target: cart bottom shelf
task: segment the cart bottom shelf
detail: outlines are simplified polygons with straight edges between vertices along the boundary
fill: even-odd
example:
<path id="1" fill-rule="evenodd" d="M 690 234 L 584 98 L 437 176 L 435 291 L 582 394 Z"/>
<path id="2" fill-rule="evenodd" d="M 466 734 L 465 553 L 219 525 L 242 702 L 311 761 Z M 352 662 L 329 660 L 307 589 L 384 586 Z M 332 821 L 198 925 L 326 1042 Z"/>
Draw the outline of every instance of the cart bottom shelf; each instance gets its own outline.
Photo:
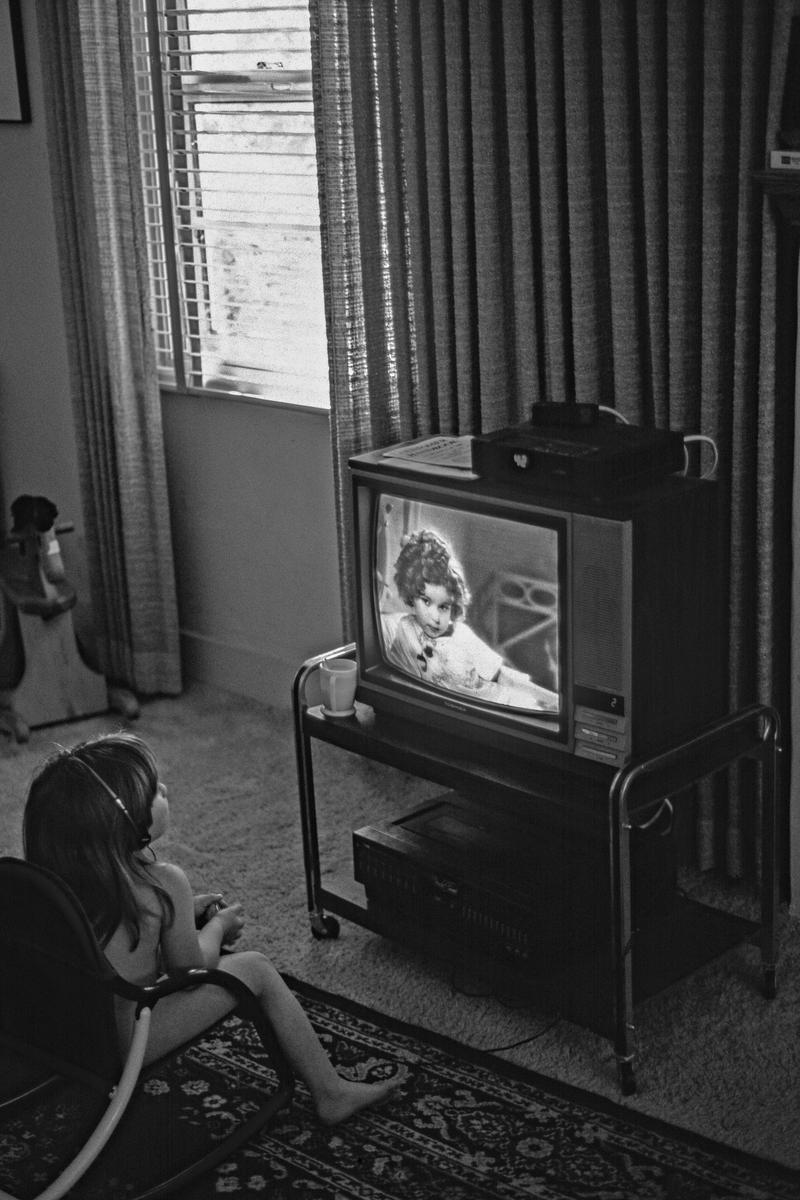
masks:
<path id="1" fill-rule="evenodd" d="M 406 921 L 395 912 L 371 901 L 363 908 L 328 891 L 322 895 L 326 908 L 385 936 L 423 952 L 437 962 L 443 961 L 468 974 L 479 974 L 501 993 L 512 994 L 523 1002 L 535 1004 L 606 1037 L 612 1037 L 615 1028 L 613 959 L 609 946 L 596 946 L 562 960 L 550 950 L 540 959 L 521 962 L 500 952 L 495 955 L 451 927 Z M 679 895 L 670 909 L 645 922 L 634 933 L 631 948 L 634 1004 L 656 995 L 738 945 L 755 938 L 759 924 Z"/>

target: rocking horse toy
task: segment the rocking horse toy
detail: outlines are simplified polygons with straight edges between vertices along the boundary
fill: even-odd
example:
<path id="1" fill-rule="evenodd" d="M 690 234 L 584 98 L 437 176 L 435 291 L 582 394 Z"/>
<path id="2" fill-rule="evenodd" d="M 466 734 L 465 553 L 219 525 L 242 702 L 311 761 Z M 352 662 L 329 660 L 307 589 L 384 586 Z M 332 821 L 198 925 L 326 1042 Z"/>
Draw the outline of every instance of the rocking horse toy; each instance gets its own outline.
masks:
<path id="1" fill-rule="evenodd" d="M 10 733 L 19 742 L 27 741 L 30 728 L 68 720 L 114 709 L 131 718 L 139 714 L 137 699 L 126 689 L 108 686 L 104 677 L 89 667 L 80 653 L 71 612 L 77 602 L 76 592 L 66 579 L 57 535 L 74 530 L 73 523 L 55 524 L 59 509 L 47 497 L 22 495 L 11 504 L 12 528 L 0 553 L 0 678 L 0 730 Z M 7 687 L 10 675 L 21 670 L 21 676 L 11 687 Z"/>

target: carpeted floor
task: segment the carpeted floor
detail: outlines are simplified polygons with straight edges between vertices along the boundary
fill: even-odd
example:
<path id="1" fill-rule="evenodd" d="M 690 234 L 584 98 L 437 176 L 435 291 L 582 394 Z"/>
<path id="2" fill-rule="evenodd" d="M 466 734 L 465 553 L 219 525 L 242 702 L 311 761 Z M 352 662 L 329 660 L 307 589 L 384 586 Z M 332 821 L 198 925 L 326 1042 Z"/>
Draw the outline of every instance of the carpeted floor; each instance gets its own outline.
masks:
<path id="1" fill-rule="evenodd" d="M 767 1002 L 759 990 L 758 951 L 745 944 L 636 1009 L 638 1095 L 620 1100 L 610 1042 L 549 1012 L 517 1005 L 517 998 L 497 994 L 492 980 L 457 979 L 441 966 L 346 921 L 336 941 L 317 941 L 310 936 L 306 905 L 291 719 L 288 711 L 273 711 L 221 692 L 193 686 L 181 699 L 149 702 L 134 726 L 157 750 L 170 791 L 172 828 L 157 850 L 183 865 L 199 889 L 216 889 L 244 903 L 248 920 L 245 944 L 267 951 L 279 967 L 297 978 L 478 1050 L 524 1043 L 500 1055 L 505 1060 L 622 1105 L 628 1111 L 652 1117 L 772 1161 L 800 1169 L 800 1038 L 800 940 L 797 922 L 783 915 L 777 998 Z M 397 813 L 440 790 L 432 785 L 322 745 L 315 752 L 323 874 L 326 885 L 352 889 L 352 829 Z M 112 714 L 34 732 L 28 745 L 0 742 L 0 850 L 20 852 L 19 826 L 27 779 L 53 742 L 70 743 L 96 730 L 119 726 L 120 718 Z M 749 896 L 732 893 L 731 904 L 747 908 Z"/>
<path id="2" fill-rule="evenodd" d="M 513 1200 L 534 1197 L 569 1200 L 590 1195 L 625 1200 L 794 1200 L 800 1187 L 800 1174 L 733 1151 L 486 1055 L 469 1051 L 454 1042 L 379 1016 L 360 1006 L 290 980 L 338 1069 L 350 1078 L 380 1079 L 402 1070 L 406 1080 L 391 1101 L 331 1130 L 317 1123 L 303 1087 L 272 1123 L 211 1173 L 175 1194 L 177 1200 L 210 1200 L 221 1195 L 327 1200 Z M 70 1194 L 76 1200 L 121 1200 L 157 1179 L 158 1155 L 168 1150 L 171 1130 L 184 1131 L 177 1144 L 202 1143 L 229 1124 L 254 1091 L 269 1086 L 274 1076 L 252 1028 L 231 1017 L 183 1053 L 154 1067 L 137 1102 L 135 1140 L 129 1123 Z M 18 1183 L 40 1173 L 39 1185 L 51 1175 L 51 1152 L 61 1139 L 72 1135 L 77 1105 L 54 1100 L 42 1107 L 36 1127 L 5 1123 L 0 1141 L 0 1180 L 23 1199 L 32 1193 Z"/>

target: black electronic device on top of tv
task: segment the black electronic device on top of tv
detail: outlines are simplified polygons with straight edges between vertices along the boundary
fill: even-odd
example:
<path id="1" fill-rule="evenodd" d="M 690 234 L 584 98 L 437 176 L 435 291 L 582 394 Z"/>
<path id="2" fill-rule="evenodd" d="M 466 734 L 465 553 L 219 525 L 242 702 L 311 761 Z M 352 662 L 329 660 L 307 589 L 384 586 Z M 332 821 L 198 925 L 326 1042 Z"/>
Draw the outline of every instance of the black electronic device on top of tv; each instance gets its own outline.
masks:
<path id="1" fill-rule="evenodd" d="M 684 463 L 684 438 L 681 432 L 641 427 L 621 423 L 602 414 L 593 422 L 577 418 L 568 423 L 566 415 L 574 410 L 580 413 L 582 408 L 575 405 L 534 406 L 534 413 L 544 408 L 544 414 L 525 424 L 474 437 L 472 445 L 472 461 L 475 472 L 482 477 L 540 490 L 572 491 L 597 497 L 616 494 L 653 483 L 664 476 L 682 470 Z M 554 408 L 565 410 L 561 420 L 551 414 Z"/>
<path id="2" fill-rule="evenodd" d="M 359 699 L 375 708 L 378 719 L 411 721 L 426 736 L 441 735 L 591 772 L 662 750 L 725 712 L 725 638 L 717 483 L 672 474 L 647 487 L 603 500 L 476 477 L 470 470 L 425 466 L 394 453 L 378 450 L 351 458 L 357 568 Z"/>

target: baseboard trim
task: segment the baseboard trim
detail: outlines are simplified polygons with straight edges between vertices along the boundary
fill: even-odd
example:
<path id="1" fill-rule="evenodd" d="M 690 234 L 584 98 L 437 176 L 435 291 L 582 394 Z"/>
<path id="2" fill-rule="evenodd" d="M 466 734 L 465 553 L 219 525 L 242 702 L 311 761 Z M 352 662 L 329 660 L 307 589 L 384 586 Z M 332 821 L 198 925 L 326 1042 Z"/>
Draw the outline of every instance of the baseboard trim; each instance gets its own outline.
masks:
<path id="1" fill-rule="evenodd" d="M 262 653 L 250 647 L 221 642 L 188 630 L 182 630 L 180 636 L 184 678 L 214 686 L 258 701 L 271 706 L 288 708 L 291 703 L 291 686 L 300 662 L 286 662 L 272 655 Z"/>

